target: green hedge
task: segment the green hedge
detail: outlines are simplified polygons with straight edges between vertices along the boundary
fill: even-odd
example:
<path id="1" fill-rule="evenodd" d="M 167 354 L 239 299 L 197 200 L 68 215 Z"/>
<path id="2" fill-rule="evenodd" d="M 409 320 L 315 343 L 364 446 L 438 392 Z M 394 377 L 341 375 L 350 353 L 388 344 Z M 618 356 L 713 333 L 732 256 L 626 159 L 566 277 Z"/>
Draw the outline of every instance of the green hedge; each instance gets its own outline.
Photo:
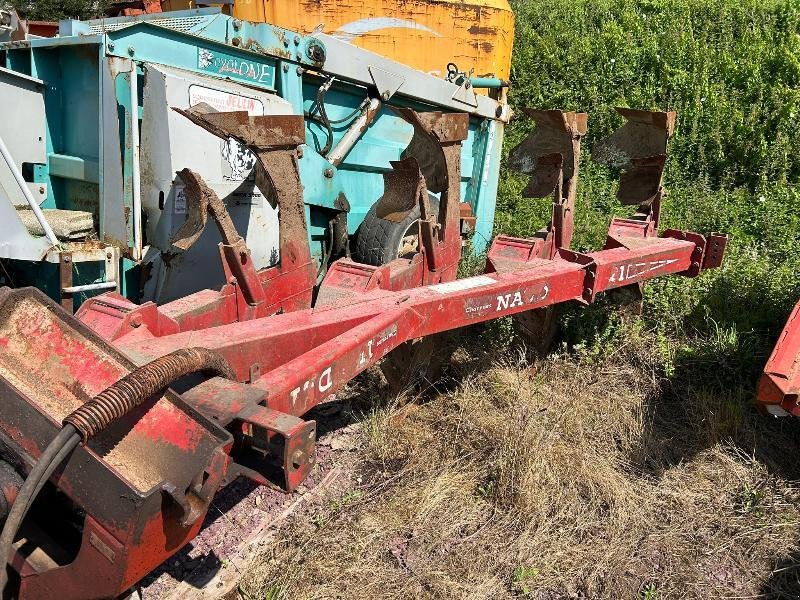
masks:
<path id="1" fill-rule="evenodd" d="M 795 150 L 800 150 L 800 2 L 765 2 L 722 0 L 555 0 L 514 2 L 517 23 L 512 73 L 512 105 L 587 111 L 590 115 L 579 190 L 575 246 L 580 250 L 601 246 L 611 214 L 630 214 L 614 198 L 616 182 L 608 171 L 589 162 L 589 145 L 622 123 L 613 106 L 677 110 L 678 124 L 671 144 L 666 180 L 669 195 L 665 203 L 663 226 L 731 233 L 732 239 L 725 267 L 690 282 L 682 278 L 669 278 L 647 285 L 645 324 L 667 337 L 696 350 L 723 330 L 734 345 L 729 352 L 746 354 L 746 378 L 755 376 L 800 291 L 800 161 Z M 524 178 L 504 170 L 498 201 L 497 230 L 527 236 L 547 222 L 548 202 L 521 199 Z M 606 341 L 617 320 L 606 321 L 599 310 L 567 319 L 567 338 L 585 343 L 587 335 Z M 522 116 L 509 127 L 506 152 L 534 125 Z"/>
<path id="2" fill-rule="evenodd" d="M 106 0 L 13 0 L 9 3 L 25 18 L 32 20 L 55 21 L 68 18 L 87 19 L 94 18 L 101 15 L 110 2 Z"/>
<path id="3" fill-rule="evenodd" d="M 698 178 L 714 185 L 755 185 L 763 181 L 799 181 L 800 163 L 793 150 L 800 145 L 800 88 L 800 2 L 677 0 L 658 1 L 606 0 L 552 0 L 548 2 L 515 2 L 517 25 L 512 74 L 514 104 L 589 111 L 591 133 L 604 134 L 614 125 L 612 106 L 668 108 L 679 113 L 678 131 L 672 146 L 672 175 L 692 180 Z"/>

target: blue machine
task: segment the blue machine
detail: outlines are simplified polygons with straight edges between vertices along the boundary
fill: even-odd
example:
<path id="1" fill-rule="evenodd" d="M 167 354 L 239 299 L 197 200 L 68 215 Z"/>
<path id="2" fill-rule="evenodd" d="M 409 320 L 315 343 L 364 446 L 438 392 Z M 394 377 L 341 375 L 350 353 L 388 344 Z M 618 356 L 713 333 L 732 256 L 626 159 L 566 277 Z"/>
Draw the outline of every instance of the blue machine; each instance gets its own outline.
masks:
<path id="1" fill-rule="evenodd" d="M 250 114 L 293 114 L 306 116 L 306 145 L 299 163 L 312 251 L 323 275 L 327 260 L 355 248 L 360 226 L 383 191 L 383 175 L 409 144 L 414 129 L 392 111 L 392 106 L 470 114 L 469 136 L 462 146 L 462 197 L 477 218 L 472 236 L 472 249 L 481 252 L 492 235 L 503 127 L 510 117 L 504 90 L 483 77 L 488 93 L 478 93 L 468 77 L 440 80 L 322 33 L 302 35 L 267 24 L 245 23 L 210 9 L 84 22 L 62 21 L 58 38 L 36 38 L 0 44 L 0 151 L 0 285 L 36 285 L 57 300 L 81 298 L 115 288 L 133 301 L 167 301 L 223 283 L 215 231 L 210 227 L 188 252 L 176 252 L 170 241 L 186 219 L 186 201 L 176 172 L 186 167 L 198 171 L 223 200 L 251 250 L 256 267 L 266 267 L 280 260 L 277 249 L 278 215 L 267 190 L 260 190 L 255 181 L 253 154 L 233 140 L 224 143 L 171 110 L 204 103 L 219 111 L 247 110 Z M 336 248 L 330 223 L 343 215 L 350 243 Z"/>

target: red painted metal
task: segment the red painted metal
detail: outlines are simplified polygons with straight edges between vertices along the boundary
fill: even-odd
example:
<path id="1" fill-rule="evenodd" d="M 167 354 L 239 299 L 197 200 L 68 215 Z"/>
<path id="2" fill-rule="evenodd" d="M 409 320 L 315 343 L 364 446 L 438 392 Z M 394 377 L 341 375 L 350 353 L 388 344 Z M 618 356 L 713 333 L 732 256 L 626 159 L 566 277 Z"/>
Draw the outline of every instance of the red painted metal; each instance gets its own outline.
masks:
<path id="1" fill-rule="evenodd" d="M 26 20 L 23 26 L 27 28 L 27 32 L 31 35 L 43 37 L 55 37 L 58 32 L 58 22 L 42 21 L 34 21 Z"/>
<path id="2" fill-rule="evenodd" d="M 148 401 L 79 448 L 56 474 L 21 530 L 11 565 L 20 577 L 19 598 L 50 598 L 54 589 L 62 599 L 115 598 L 194 537 L 210 502 L 225 476 L 232 439 L 230 433 L 202 415 L 174 393 L 167 392 Z M 132 370 L 132 362 L 36 290 L 0 290 L 0 398 L 0 437 L 10 463 L 23 473 L 29 471 L 67 414 Z"/>
<path id="3" fill-rule="evenodd" d="M 756 401 L 757 407 L 764 412 L 775 416 L 800 415 L 800 302 L 795 306 L 780 336 L 772 353 L 767 362 L 757 388 Z"/>
<path id="4" fill-rule="evenodd" d="M 0 380 L 5 400 L 0 406 L 0 439 L 13 452 L 8 461 L 28 471 L 68 411 L 111 384 L 131 369 L 182 348 L 201 347 L 217 352 L 234 370 L 236 381 L 215 377 L 201 381 L 178 396 L 170 392 L 133 412 L 76 452 L 52 480 L 85 519 L 68 564 L 37 564 L 34 554 L 16 553 L 12 565 L 22 578 L 19 598 L 48 598 L 44 590 L 59 589 L 62 598 L 115 597 L 195 536 L 211 496 L 219 487 L 240 476 L 293 491 L 313 468 L 316 424 L 301 417 L 370 366 L 387 359 L 402 367 L 398 352 L 428 352 L 444 332 L 501 317 L 528 314 L 572 300 L 588 305 L 602 292 L 639 285 L 650 278 L 671 274 L 693 276 L 720 263 L 726 238 L 669 230 L 657 236 L 663 162 L 644 155 L 622 137 L 613 141 L 629 153 L 626 196 L 641 204 L 633 218 L 612 220 L 604 249 L 589 254 L 570 251 L 580 138 L 586 131 L 585 115 L 554 111 L 532 113 L 541 129 L 511 154 L 530 176 L 529 195 L 553 195 L 552 222 L 530 240 L 500 235 L 489 249 L 484 274 L 456 280 L 461 250 L 460 151 L 468 126 L 467 115 L 397 111 L 414 126 L 414 137 L 404 156 L 386 176 L 386 191 L 376 207 L 388 219 L 403 219 L 413 207 L 420 207 L 419 254 L 381 266 L 362 265 L 342 257 L 330 266 L 311 306 L 315 275 L 310 255 L 296 163 L 302 117 L 250 117 L 243 113 L 210 114 L 201 108 L 181 113 L 217 135 L 234 136 L 255 151 L 264 176 L 275 191 L 281 210 L 281 264 L 258 272 L 249 266 L 249 251 L 230 223 L 223 205 L 194 173 L 182 172 L 189 192 L 189 223 L 179 242 L 189 246 L 211 214 L 221 233 L 220 253 L 228 280 L 219 291 L 203 291 L 162 306 L 149 303 L 138 306 L 111 292 L 84 303 L 75 319 L 34 293 L 7 292 L 0 300 Z M 647 153 L 662 148 L 647 136 L 667 141 L 674 118 L 667 113 L 626 115 L 636 121 L 633 129 Z M 109 462 L 109 447 L 152 475 L 153 486 L 132 486 L 124 462 Z M 439 215 L 434 218 L 428 203 L 428 190 L 441 194 Z"/>
<path id="5" fill-rule="evenodd" d="M 154 13 L 161 13 L 162 9 L 160 0 L 120 0 L 111 3 L 109 10 L 107 11 L 109 16 L 133 16 Z"/>

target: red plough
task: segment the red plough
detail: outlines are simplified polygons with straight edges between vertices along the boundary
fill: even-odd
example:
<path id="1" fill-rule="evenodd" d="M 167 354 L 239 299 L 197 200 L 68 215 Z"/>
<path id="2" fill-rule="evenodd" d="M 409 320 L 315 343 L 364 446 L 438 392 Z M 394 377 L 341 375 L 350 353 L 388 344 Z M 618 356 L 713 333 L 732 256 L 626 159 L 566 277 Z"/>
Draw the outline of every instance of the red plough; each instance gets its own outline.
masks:
<path id="1" fill-rule="evenodd" d="M 61 598 L 112 598 L 121 594 L 195 536 L 215 491 L 240 476 L 293 491 L 313 468 L 316 427 L 302 416 L 370 366 L 380 362 L 390 381 L 405 383 L 426 372 L 445 332 L 506 315 L 522 321 L 529 335 L 545 335 L 547 308 L 570 300 L 588 305 L 599 293 L 624 287 L 639 293 L 642 281 L 669 274 L 692 276 L 721 263 L 727 237 L 669 230 L 657 235 L 666 144 L 674 126 L 674 114 L 621 110 L 627 125 L 595 148 L 595 157 L 623 168 L 618 199 L 639 208 L 630 219 L 613 219 L 604 249 L 589 254 L 570 251 L 581 139 L 586 131 L 586 114 L 529 110 L 538 127 L 511 155 L 509 165 L 531 176 L 526 197 L 553 197 L 551 224 L 529 239 L 499 236 L 489 250 L 484 274 L 456 279 L 462 246 L 461 143 L 467 135 L 467 115 L 398 111 L 415 129 L 410 147 L 385 176 L 385 192 L 377 207 L 381 218 L 402 220 L 417 205 L 420 210 L 418 254 L 375 267 L 343 259 L 332 264 L 319 287 L 309 251 L 297 161 L 303 117 L 250 117 L 243 113 L 208 114 L 199 107 L 181 113 L 220 137 L 232 136 L 253 150 L 281 209 L 280 265 L 259 272 L 252 267 L 247 248 L 217 197 L 196 174 L 184 170 L 190 216 L 176 243 L 188 248 L 211 216 L 221 233 L 220 254 L 228 281 L 219 291 L 204 291 L 165 305 L 136 305 L 113 293 L 85 302 L 74 319 L 34 290 L 6 291 L 0 300 L 0 379 L 6 400 L 0 408 L 0 440 L 4 445 L 0 509 L 10 512 L 0 543 L 7 543 L 19 598 L 43 598 L 56 588 Z M 64 513 L 57 521 L 33 501 L 40 492 Z M 431 210 L 428 191 L 440 195 L 438 216 Z M 182 392 L 163 391 L 180 379 Z"/>
<path id="2" fill-rule="evenodd" d="M 756 398 L 756 403 L 760 410 L 774 416 L 800 416 L 800 301 L 794 308 L 781 334 L 771 355 L 768 360 L 758 386 Z"/>

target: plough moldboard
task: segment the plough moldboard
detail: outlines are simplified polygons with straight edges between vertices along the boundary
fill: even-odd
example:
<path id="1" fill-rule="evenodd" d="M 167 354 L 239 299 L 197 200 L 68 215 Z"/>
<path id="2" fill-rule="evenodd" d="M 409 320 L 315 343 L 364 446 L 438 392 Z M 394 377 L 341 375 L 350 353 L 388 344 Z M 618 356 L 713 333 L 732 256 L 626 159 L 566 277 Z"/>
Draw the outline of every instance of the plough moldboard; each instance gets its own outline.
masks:
<path id="1" fill-rule="evenodd" d="M 400 220 L 419 207 L 418 252 L 377 267 L 343 258 L 332 263 L 320 285 L 309 250 L 297 158 L 304 137 L 302 116 L 250 116 L 245 113 L 214 113 L 201 105 L 180 113 L 219 137 L 234 137 L 258 158 L 259 177 L 271 188 L 280 211 L 280 264 L 259 270 L 252 265 L 248 248 L 219 199 L 198 174 L 185 170 L 179 174 L 186 185 L 188 218 L 173 244 L 188 249 L 211 218 L 221 233 L 220 254 L 226 279 L 218 291 L 202 291 L 166 304 L 135 304 L 112 292 L 86 301 L 74 317 L 33 289 L 4 290 L 0 298 L 0 381 L 6 401 L 0 405 L 0 437 L 3 441 L 0 507 L 7 517 L 1 540 L 18 598 L 88 598 L 117 598 L 196 535 L 215 492 L 238 477 L 293 491 L 314 467 L 316 425 L 302 416 L 371 365 L 380 363 L 390 382 L 401 385 L 425 375 L 444 332 L 511 315 L 533 341 L 547 333 L 547 308 L 570 301 L 589 305 L 600 292 L 623 288 L 639 293 L 643 280 L 670 274 L 694 276 L 721 263 L 727 237 L 670 230 L 657 234 L 667 142 L 674 125 L 675 114 L 620 110 L 627 124 L 595 148 L 594 157 L 622 168 L 618 199 L 638 207 L 631 218 L 612 220 L 604 248 L 587 254 L 570 250 L 581 141 L 587 125 L 586 114 L 555 111 L 526 111 L 536 122 L 535 132 L 510 153 L 509 165 L 530 176 L 526 197 L 553 197 L 551 222 L 530 239 L 498 236 L 489 248 L 484 274 L 457 279 L 461 248 L 460 152 L 468 127 L 468 115 L 396 109 L 414 128 L 414 137 L 402 158 L 384 175 L 385 191 L 375 207 L 382 219 Z M 430 207 L 429 192 L 440 195 L 438 214 Z M 169 390 L 180 379 L 180 395 Z"/>

